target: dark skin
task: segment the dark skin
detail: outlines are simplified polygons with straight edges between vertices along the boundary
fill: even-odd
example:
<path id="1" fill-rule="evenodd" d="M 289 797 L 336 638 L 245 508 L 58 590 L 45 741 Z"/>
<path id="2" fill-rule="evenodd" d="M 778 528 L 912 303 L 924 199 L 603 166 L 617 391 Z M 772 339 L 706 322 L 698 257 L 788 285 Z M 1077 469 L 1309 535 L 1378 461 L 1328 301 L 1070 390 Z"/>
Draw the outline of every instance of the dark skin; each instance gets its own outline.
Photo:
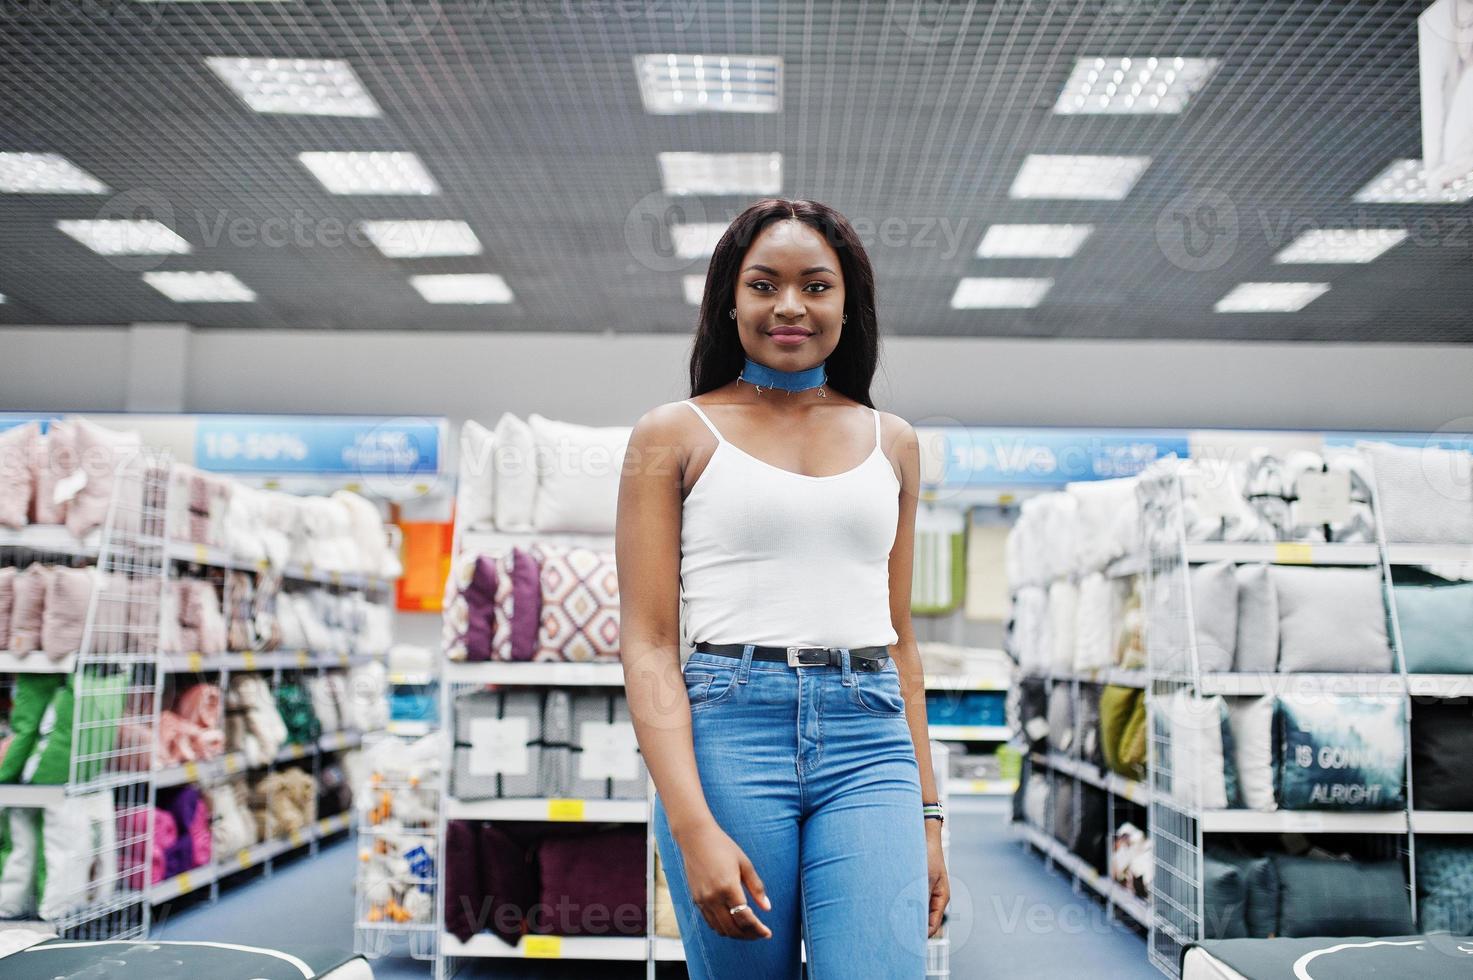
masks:
<path id="1" fill-rule="evenodd" d="M 757 911 L 771 908 L 760 877 L 741 847 L 716 823 L 702 791 L 692 743 L 690 709 L 680 669 L 679 576 L 682 502 L 700 477 L 719 443 L 692 411 L 676 402 L 652 408 L 633 426 L 620 485 L 615 548 L 621 592 L 621 656 L 636 735 L 683 858 L 691 894 L 707 923 L 722 936 L 760 940 L 772 936 Z M 736 328 L 747 357 L 781 371 L 802 371 L 822 363 L 835 349 L 843 328 L 844 286 L 838 255 L 817 230 L 793 220 L 772 224 L 756 238 L 743 259 L 736 288 Z M 806 476 L 830 476 L 852 469 L 875 449 L 870 409 L 826 387 L 798 392 L 758 391 L 749 383 L 735 380 L 693 399 L 733 446 L 774 466 Z M 898 527 L 889 562 L 889 607 L 898 642 L 888 648 L 899 672 L 925 800 L 937 799 L 927 728 L 922 667 L 910 616 L 915 514 L 920 480 L 919 444 L 912 426 L 896 415 L 881 412 L 881 445 L 900 482 Z M 939 821 L 925 820 L 930 888 L 929 935 L 936 936 L 950 895 L 942 853 Z M 770 335 L 778 326 L 796 326 L 810 333 L 801 343 L 783 346 Z M 732 916 L 728 909 L 749 902 L 753 906 Z"/>

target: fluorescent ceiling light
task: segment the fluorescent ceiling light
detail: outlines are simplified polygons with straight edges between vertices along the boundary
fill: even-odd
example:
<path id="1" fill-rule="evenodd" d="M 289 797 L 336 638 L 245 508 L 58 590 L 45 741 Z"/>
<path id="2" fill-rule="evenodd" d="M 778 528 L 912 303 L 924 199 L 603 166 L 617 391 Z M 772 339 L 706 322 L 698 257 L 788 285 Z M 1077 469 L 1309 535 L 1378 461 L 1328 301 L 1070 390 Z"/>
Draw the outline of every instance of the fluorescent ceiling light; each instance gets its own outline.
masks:
<path id="1" fill-rule="evenodd" d="M 1038 305 L 1054 284 L 1053 278 L 1008 278 L 968 277 L 960 280 L 950 304 L 953 309 L 981 309 L 1032 308 Z"/>
<path id="2" fill-rule="evenodd" d="M 427 302 L 438 304 L 474 304 L 509 303 L 513 301 L 512 293 L 502 276 L 493 274 L 445 274 L 411 276 L 409 281 Z"/>
<path id="3" fill-rule="evenodd" d="M 166 225 L 155 220 L 118 220 L 59 220 L 56 224 L 60 230 L 95 252 L 104 255 L 133 255 L 186 254 L 191 251 L 191 245 Z"/>
<path id="4" fill-rule="evenodd" d="M 451 220 L 384 220 L 363 222 L 362 227 L 366 235 L 383 254 L 390 258 L 410 258 L 476 255 L 481 254 L 482 246 L 474 232 L 466 222 Z"/>
<path id="5" fill-rule="evenodd" d="M 706 277 L 703 273 L 702 275 L 687 275 L 683 277 L 683 291 L 686 302 L 691 305 L 699 306 L 703 300 Z"/>
<path id="6" fill-rule="evenodd" d="M 635 67 L 641 98 L 646 112 L 653 114 L 675 114 L 703 112 L 773 113 L 781 110 L 783 61 L 780 57 L 670 54 L 652 54 L 635 56 Z"/>
<path id="7" fill-rule="evenodd" d="M 1275 263 L 1369 263 L 1407 238 L 1408 232 L 1403 229 L 1373 228 L 1369 229 L 1315 229 L 1304 232 L 1274 257 Z"/>
<path id="8" fill-rule="evenodd" d="M 1178 114 L 1184 110 L 1191 97 L 1205 85 L 1218 66 L 1218 59 L 1177 57 L 1115 58 L 1094 57 L 1078 59 L 1053 109 L 1054 114 Z"/>
<path id="9" fill-rule="evenodd" d="M 346 61 L 316 59 L 208 57 L 205 62 L 250 108 L 260 113 L 360 117 L 378 117 L 382 113 Z"/>
<path id="10" fill-rule="evenodd" d="M 60 155 L 50 153 L 0 152 L 0 193 L 79 193 L 96 194 L 109 192 L 107 186 Z"/>
<path id="11" fill-rule="evenodd" d="M 250 302 L 256 300 L 256 294 L 232 274 L 225 272 L 177 271 L 156 271 L 143 273 L 144 281 L 175 302 Z"/>
<path id="12" fill-rule="evenodd" d="M 658 156 L 664 193 L 673 196 L 704 194 L 711 195 L 776 195 L 782 192 L 782 156 L 780 152 L 752 153 L 660 152 Z"/>
<path id="13" fill-rule="evenodd" d="M 1251 282 L 1240 284 L 1215 304 L 1214 310 L 1220 313 L 1293 312 L 1298 311 L 1329 290 L 1330 286 L 1326 283 L 1288 282 Z"/>
<path id="14" fill-rule="evenodd" d="M 1395 161 L 1356 193 L 1354 200 L 1361 203 L 1388 203 L 1421 204 L 1460 203 L 1473 199 L 1473 172 L 1455 180 L 1445 189 L 1429 189 L 1423 178 L 1423 162 L 1418 159 L 1400 159 Z"/>
<path id="15" fill-rule="evenodd" d="M 716 245 L 729 226 L 723 223 L 689 223 L 674 225 L 671 229 L 672 240 L 678 256 L 687 259 L 693 259 L 711 256 Z"/>
<path id="16" fill-rule="evenodd" d="M 1063 155 L 1030 154 L 1024 162 L 1011 187 L 1010 194 L 1013 198 L 1108 200 L 1123 200 L 1152 161 L 1146 156 Z"/>
<path id="17" fill-rule="evenodd" d="M 400 151 L 370 151 L 366 152 L 304 152 L 297 156 L 330 193 L 351 195 L 397 194 L 430 195 L 439 193 L 439 188 L 415 153 Z"/>
<path id="18" fill-rule="evenodd" d="M 0 304 L 4 304 L 7 300 L 4 294 L 0 294 Z"/>
<path id="19" fill-rule="evenodd" d="M 1093 226 L 1085 224 L 996 224 L 989 227 L 978 247 L 976 257 L 984 258 L 1066 258 L 1074 255 L 1093 231 Z"/>

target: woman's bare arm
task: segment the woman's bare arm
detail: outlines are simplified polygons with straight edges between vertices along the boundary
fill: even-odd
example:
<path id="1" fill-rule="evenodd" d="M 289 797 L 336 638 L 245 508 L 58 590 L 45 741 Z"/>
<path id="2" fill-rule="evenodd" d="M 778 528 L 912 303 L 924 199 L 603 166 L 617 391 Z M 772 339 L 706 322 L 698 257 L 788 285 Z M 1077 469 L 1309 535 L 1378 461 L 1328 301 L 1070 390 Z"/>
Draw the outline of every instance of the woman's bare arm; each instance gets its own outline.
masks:
<path id="1" fill-rule="evenodd" d="M 680 670 L 679 580 L 682 468 L 676 427 L 668 406 L 660 406 L 641 417 L 631 432 L 619 488 L 615 541 L 617 574 L 620 588 L 621 658 L 632 719 L 641 749 L 674 833 L 713 820 L 699 783 L 691 735 L 690 709 Z"/>

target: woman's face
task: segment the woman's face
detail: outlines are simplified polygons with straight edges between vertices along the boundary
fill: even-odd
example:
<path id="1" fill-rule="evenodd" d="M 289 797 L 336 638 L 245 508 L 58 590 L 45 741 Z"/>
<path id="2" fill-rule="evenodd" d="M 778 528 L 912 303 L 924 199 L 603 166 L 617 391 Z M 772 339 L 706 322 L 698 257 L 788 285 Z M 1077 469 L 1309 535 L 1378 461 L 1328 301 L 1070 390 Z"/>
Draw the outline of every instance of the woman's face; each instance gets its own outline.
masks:
<path id="1" fill-rule="evenodd" d="M 742 260 L 735 288 L 736 323 L 743 349 L 752 360 L 781 371 L 805 370 L 821 363 L 834 351 L 841 334 L 845 300 L 845 291 L 838 255 L 820 231 L 800 221 L 790 219 L 771 224 L 758 235 Z"/>

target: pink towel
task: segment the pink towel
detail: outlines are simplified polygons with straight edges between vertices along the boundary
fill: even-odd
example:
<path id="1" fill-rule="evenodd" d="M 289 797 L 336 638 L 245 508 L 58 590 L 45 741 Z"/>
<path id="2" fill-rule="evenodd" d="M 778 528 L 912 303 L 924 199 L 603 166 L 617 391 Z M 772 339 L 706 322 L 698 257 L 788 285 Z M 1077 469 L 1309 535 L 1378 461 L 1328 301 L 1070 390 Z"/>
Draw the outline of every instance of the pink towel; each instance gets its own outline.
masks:
<path id="1" fill-rule="evenodd" d="M 130 890 L 141 890 L 141 865 L 144 859 L 147 824 L 147 809 L 137 808 L 118 812 L 118 837 L 122 845 L 122 866 L 125 876 L 125 887 Z M 166 850 L 178 840 L 178 829 L 173 817 L 166 810 L 153 809 L 154 824 L 153 851 L 149 875 L 149 884 L 157 884 L 165 878 Z"/>
<path id="2" fill-rule="evenodd" d="M 208 683 L 199 683 L 188 688 L 179 695 L 174 709 L 180 717 L 206 728 L 219 728 L 223 702 L 223 697 L 219 687 Z"/>
<path id="3" fill-rule="evenodd" d="M 25 654 L 40 648 L 46 592 L 53 570 L 50 566 L 34 563 L 16 576 L 14 583 L 14 599 L 11 622 L 10 650 L 20 654 Z"/>

